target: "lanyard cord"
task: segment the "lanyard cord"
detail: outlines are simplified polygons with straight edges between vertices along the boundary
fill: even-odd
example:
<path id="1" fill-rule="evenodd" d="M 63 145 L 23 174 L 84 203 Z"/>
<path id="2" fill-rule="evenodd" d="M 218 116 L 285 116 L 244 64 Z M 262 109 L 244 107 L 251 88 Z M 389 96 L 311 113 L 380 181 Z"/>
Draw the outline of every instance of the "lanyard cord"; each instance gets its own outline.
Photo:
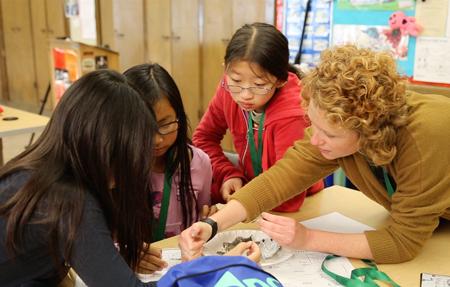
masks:
<path id="1" fill-rule="evenodd" d="M 382 281 L 388 284 L 393 287 L 401 287 L 396 283 L 385 273 L 379 270 L 376 265 L 372 260 L 363 259 L 362 261 L 370 267 L 363 268 L 359 268 L 352 270 L 351 274 L 351 278 L 347 278 L 339 275 L 327 269 L 325 263 L 330 260 L 334 258 L 340 257 L 336 255 L 328 255 L 322 263 L 321 269 L 328 275 L 342 285 L 348 287 L 380 287 L 374 280 Z M 360 281 L 360 277 L 364 277 L 364 281 Z"/>
<path id="2" fill-rule="evenodd" d="M 161 240 L 165 238 L 165 233 L 168 211 L 172 182 L 172 178 L 173 174 L 171 174 L 167 163 L 172 163 L 172 157 L 170 153 L 169 154 L 165 168 L 164 179 L 163 197 L 162 199 L 159 217 L 158 224 L 158 228 L 155 232 L 154 241 Z"/>
<path id="3" fill-rule="evenodd" d="M 263 145 L 262 141 L 263 135 L 263 129 L 265 114 L 265 112 L 263 112 L 259 121 L 258 130 L 258 149 L 256 150 L 254 139 L 253 126 L 253 120 L 251 115 L 249 115 L 248 120 L 248 138 L 250 146 L 250 152 L 252 164 L 253 169 L 254 177 L 258 176 L 262 171 L 262 153 Z"/>
<path id="4" fill-rule="evenodd" d="M 394 193 L 395 191 L 389 179 L 388 173 L 386 168 L 384 166 L 383 169 L 383 175 L 386 188 L 387 192 L 390 198 Z"/>

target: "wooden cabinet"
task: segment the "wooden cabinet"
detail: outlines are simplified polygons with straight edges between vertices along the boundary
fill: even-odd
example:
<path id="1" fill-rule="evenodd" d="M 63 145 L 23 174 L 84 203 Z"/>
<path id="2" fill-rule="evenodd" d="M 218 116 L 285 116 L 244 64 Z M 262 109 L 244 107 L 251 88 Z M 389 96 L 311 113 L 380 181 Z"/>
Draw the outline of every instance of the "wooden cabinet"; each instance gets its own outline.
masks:
<path id="1" fill-rule="evenodd" d="M 147 45 L 146 60 L 159 63 L 163 67 L 168 70 L 176 82 L 181 93 L 186 112 L 189 118 L 192 129 L 196 127 L 198 123 L 202 99 L 200 85 L 200 46 L 199 19 L 200 13 L 198 0 L 145 0 L 146 32 Z"/>
<path id="2" fill-rule="evenodd" d="M 144 15 L 144 0 L 99 0 L 97 5 L 100 16 L 100 29 L 101 33 L 98 44 L 109 47 L 111 49 L 118 52 L 120 56 L 120 71 L 123 71 L 132 66 L 145 62 Z"/>
<path id="3" fill-rule="evenodd" d="M 13 105 L 19 106 L 27 110 L 37 111 L 40 104 L 40 99 L 44 94 L 50 80 L 48 40 L 55 37 L 66 36 L 67 27 L 65 23 L 63 4 L 64 0 L 1 0 L 2 23 L 5 59 L 4 60 L 8 91 L 8 97 L 2 96 Z"/>
<path id="4" fill-rule="evenodd" d="M 39 104 L 38 99 L 36 77 L 36 73 L 34 61 L 34 53 L 32 35 L 31 19 L 29 15 L 30 11 L 30 4 L 28 0 L 19 0 L 15 1 L 3 0 L 1 2 L 5 51 L 6 56 L 5 61 L 9 92 L 9 99 L 12 103 L 17 104 L 26 105 L 28 109 Z"/>

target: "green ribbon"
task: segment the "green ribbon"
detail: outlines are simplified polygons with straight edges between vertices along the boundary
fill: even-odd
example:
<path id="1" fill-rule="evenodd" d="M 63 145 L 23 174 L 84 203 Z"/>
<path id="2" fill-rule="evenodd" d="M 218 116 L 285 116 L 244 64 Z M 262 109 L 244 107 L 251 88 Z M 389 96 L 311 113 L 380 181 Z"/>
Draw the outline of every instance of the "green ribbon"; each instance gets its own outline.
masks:
<path id="1" fill-rule="evenodd" d="M 263 136 L 263 126 L 264 124 L 265 112 L 263 112 L 260 119 L 258 129 L 258 149 L 256 150 L 254 139 L 253 126 L 253 120 L 251 115 L 249 112 L 248 125 L 248 138 L 250 146 L 250 152 L 252 164 L 254 175 L 254 177 L 258 176 L 262 171 L 262 156 L 263 144 L 262 140 Z"/>
<path id="2" fill-rule="evenodd" d="M 172 175 L 168 167 L 168 163 L 172 163 L 171 158 L 173 157 L 169 154 L 165 169 L 164 178 L 163 198 L 162 199 L 159 217 L 157 230 L 155 230 L 154 241 L 158 241 L 164 239 L 165 237 L 166 224 L 167 220 L 168 210 L 170 199 L 171 188 L 172 182 Z"/>
<path id="3" fill-rule="evenodd" d="M 369 267 L 353 269 L 351 273 L 351 278 L 347 278 L 339 275 L 331 271 L 326 268 L 326 262 L 334 258 L 341 257 L 336 255 L 328 255 L 322 263 L 321 269 L 328 275 L 336 281 L 342 285 L 348 287 L 380 287 L 374 280 L 382 281 L 388 284 L 393 287 L 401 287 L 396 283 L 385 273 L 379 270 L 376 265 L 372 260 L 365 259 L 361 260 L 369 266 Z M 361 281 L 360 277 L 364 277 L 364 281 Z"/>

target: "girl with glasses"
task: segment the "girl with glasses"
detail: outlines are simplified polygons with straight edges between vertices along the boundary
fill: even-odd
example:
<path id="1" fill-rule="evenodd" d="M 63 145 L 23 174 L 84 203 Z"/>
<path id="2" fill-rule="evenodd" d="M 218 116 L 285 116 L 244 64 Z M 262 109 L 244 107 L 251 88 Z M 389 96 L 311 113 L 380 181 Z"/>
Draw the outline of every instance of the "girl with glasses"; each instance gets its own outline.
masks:
<path id="1" fill-rule="evenodd" d="M 155 225 L 153 241 L 159 240 L 176 235 L 196 221 L 211 214 L 215 210 L 210 208 L 210 190 L 212 178 L 212 172 L 210 160 L 206 153 L 192 145 L 188 135 L 188 122 L 180 93 L 175 82 L 166 70 L 157 63 L 137 65 L 124 72 L 130 82 L 141 94 L 148 107 L 153 109 L 158 125 L 157 132 L 154 137 L 153 160 L 151 168 L 153 212 L 155 220 Z M 160 250 L 155 248 L 151 250 L 155 253 L 153 265 L 148 267 L 158 271 L 166 265 L 160 258 Z"/>
<path id="2" fill-rule="evenodd" d="M 193 135 L 194 144 L 205 151 L 211 159 L 213 170 L 213 181 L 211 193 L 213 203 L 227 202 L 232 194 L 253 178 L 273 165 L 296 140 L 303 138 L 304 128 L 308 126 L 300 101 L 301 83 L 294 67 L 290 66 L 288 44 L 287 38 L 272 25 L 261 23 L 246 24 L 236 31 L 227 47 L 224 59 L 225 71 L 214 96 Z M 323 189 L 323 182 L 319 181 L 304 192 L 276 207 L 273 211 L 290 212 L 297 211 L 303 203 L 306 193 L 313 193 Z M 234 146 L 238 155 L 238 164 L 234 165 L 224 154 L 220 142 L 228 129 L 231 133 Z"/>

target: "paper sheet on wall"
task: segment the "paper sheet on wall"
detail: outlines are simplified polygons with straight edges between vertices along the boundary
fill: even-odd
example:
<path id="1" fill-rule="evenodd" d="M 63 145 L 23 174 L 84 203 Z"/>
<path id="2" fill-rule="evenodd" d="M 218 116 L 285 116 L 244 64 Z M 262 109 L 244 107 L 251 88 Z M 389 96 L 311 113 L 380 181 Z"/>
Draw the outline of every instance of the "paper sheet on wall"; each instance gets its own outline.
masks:
<path id="1" fill-rule="evenodd" d="M 414 74 L 413 76 L 414 80 L 419 81 L 450 84 L 450 61 L 444 59 L 448 59 L 448 51 L 450 51 L 450 38 L 420 37 L 418 37 L 416 43 L 416 50 L 414 68 Z"/>
<path id="2" fill-rule="evenodd" d="M 421 273 L 421 287 L 446 287 L 450 286 L 450 276 L 433 274 L 425 273 Z"/>
<path id="3" fill-rule="evenodd" d="M 431 1 L 416 1 L 416 21 L 424 28 L 420 36 L 439 37 L 449 37 L 448 25 L 449 19 L 449 4 L 450 0 L 435 0 Z"/>

